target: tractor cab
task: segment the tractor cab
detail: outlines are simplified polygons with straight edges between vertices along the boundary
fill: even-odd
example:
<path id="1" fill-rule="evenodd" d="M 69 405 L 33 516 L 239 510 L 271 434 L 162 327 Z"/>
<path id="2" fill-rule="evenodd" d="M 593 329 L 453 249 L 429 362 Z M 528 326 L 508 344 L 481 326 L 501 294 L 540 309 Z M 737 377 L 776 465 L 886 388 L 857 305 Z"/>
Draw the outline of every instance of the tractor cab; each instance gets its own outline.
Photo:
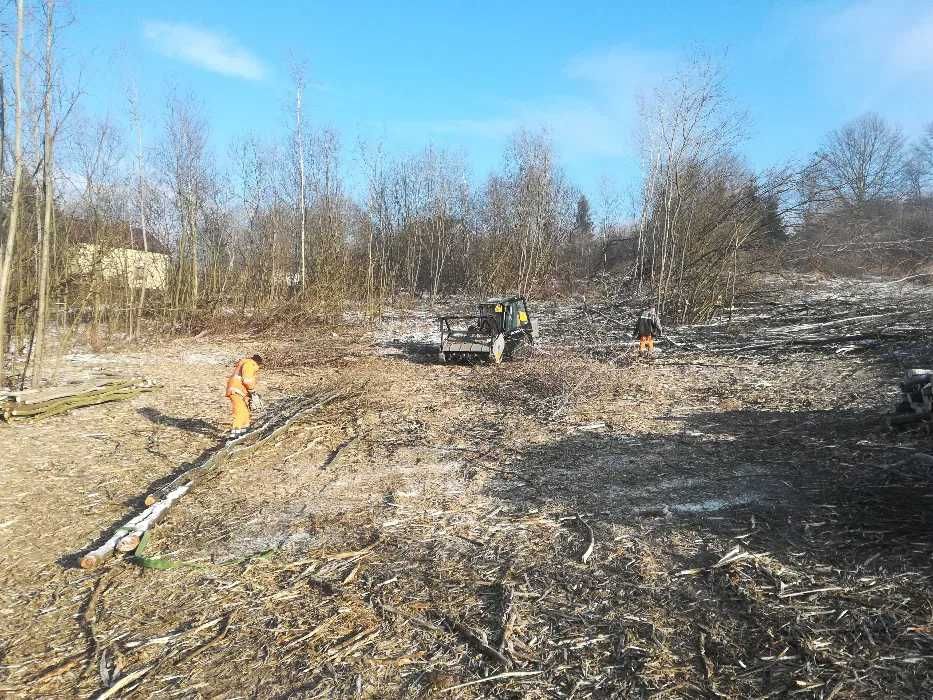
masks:
<path id="1" fill-rule="evenodd" d="M 441 319 L 441 339 L 439 355 L 442 361 L 461 358 L 487 359 L 498 364 L 504 358 L 518 357 L 526 353 L 538 336 L 537 324 L 530 319 L 525 297 L 516 296 L 489 299 L 479 304 L 477 316 L 449 316 Z"/>
<path id="2" fill-rule="evenodd" d="M 494 298 L 479 304 L 479 312 L 481 317 L 492 317 L 496 322 L 500 331 L 506 335 L 506 339 L 520 335 L 526 335 L 530 342 L 536 334 L 533 325 L 530 321 L 525 299 L 524 297 L 509 297 L 505 298 Z"/>

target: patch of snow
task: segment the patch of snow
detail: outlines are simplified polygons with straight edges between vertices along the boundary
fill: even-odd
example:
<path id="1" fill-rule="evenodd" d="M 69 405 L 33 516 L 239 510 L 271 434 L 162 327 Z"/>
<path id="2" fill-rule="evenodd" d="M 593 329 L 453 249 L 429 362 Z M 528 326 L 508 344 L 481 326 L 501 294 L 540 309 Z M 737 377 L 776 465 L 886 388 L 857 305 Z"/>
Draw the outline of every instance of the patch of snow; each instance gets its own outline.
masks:
<path id="1" fill-rule="evenodd" d="M 698 502 L 692 502 L 675 504 L 671 504 L 667 507 L 673 512 L 690 513 L 712 512 L 739 505 L 743 505 L 755 502 L 759 499 L 759 494 L 745 493 L 726 498 L 714 499 L 710 499 Z"/>
<path id="2" fill-rule="evenodd" d="M 181 359 L 185 362 L 193 364 L 225 365 L 234 361 L 227 354 L 220 352 L 190 352 L 184 354 Z"/>
<path id="3" fill-rule="evenodd" d="M 86 353 L 77 352 L 65 355 L 64 358 L 70 363 L 77 365 L 91 365 L 98 366 L 106 364 L 141 364 L 145 361 L 143 357 L 127 354 L 114 355 L 110 354 Z"/>
<path id="4" fill-rule="evenodd" d="M 386 314 L 374 329 L 373 343 L 377 354 L 385 356 L 404 354 L 406 348 L 416 348 L 421 349 L 436 345 L 439 341 L 439 334 L 437 316 L 427 310 L 421 309 L 395 314 Z"/>
<path id="5" fill-rule="evenodd" d="M 240 559 L 275 549 L 276 550 L 284 549 L 291 545 L 311 539 L 311 534 L 307 532 L 296 532 L 283 537 L 282 533 L 271 533 L 248 537 L 240 537 L 228 543 L 222 551 L 226 561 Z"/>

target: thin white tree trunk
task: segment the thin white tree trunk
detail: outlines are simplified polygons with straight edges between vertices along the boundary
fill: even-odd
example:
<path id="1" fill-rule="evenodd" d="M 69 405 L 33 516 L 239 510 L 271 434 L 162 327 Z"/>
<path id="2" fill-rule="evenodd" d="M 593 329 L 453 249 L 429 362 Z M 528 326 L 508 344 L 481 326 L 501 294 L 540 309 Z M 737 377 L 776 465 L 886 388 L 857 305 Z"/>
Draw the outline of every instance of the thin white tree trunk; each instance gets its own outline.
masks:
<path id="1" fill-rule="evenodd" d="M 302 128 L 302 93 L 303 85 L 299 77 L 296 88 L 296 128 L 297 154 L 299 174 L 299 200 L 298 204 L 300 224 L 300 286 L 303 292 L 306 286 L 307 263 L 306 258 L 306 185 L 304 155 L 304 148 Z"/>
<path id="2" fill-rule="evenodd" d="M 23 166 L 22 147 L 22 109 L 21 68 L 23 49 L 24 21 L 24 0 L 17 0 L 17 25 L 14 67 L 14 111 L 15 115 L 14 138 L 14 177 L 8 222 L 7 236 L 0 264 L 0 386 L 3 382 L 8 349 L 7 330 L 7 303 L 10 285 L 12 265 L 15 250 L 15 240 L 18 227 L 20 196 Z"/>
<path id="3" fill-rule="evenodd" d="M 144 254 L 143 261 L 144 267 L 136 312 L 135 329 L 131 324 L 131 338 L 139 335 L 145 306 L 148 278 L 148 232 L 145 200 L 146 186 L 143 163 L 143 152 L 141 120 L 138 110 L 138 105 L 134 97 L 132 104 L 133 119 L 135 123 L 137 140 L 137 167 L 139 220 L 142 236 Z"/>
<path id="4" fill-rule="evenodd" d="M 35 340 L 33 356 L 32 386 L 38 386 L 42 376 L 48 306 L 48 297 L 51 238 L 53 233 L 52 220 L 53 191 L 52 178 L 53 156 L 53 129 L 51 111 L 54 12 L 55 0 L 46 0 L 46 41 L 45 86 L 43 107 L 44 123 L 43 152 L 43 184 L 44 206 L 37 297 L 37 307 L 35 323 Z"/>

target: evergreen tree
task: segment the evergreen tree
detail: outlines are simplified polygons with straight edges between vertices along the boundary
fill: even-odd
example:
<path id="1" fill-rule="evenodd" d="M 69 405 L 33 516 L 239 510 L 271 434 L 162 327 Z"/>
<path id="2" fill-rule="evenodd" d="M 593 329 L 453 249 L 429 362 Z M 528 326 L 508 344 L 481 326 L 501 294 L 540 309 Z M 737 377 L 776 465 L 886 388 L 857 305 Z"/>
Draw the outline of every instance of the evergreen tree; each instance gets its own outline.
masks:
<path id="1" fill-rule="evenodd" d="M 578 200 L 575 221 L 575 233 L 580 234 L 585 238 L 591 236 L 593 229 L 593 225 L 589 202 L 585 195 L 581 195 Z"/>
<path id="2" fill-rule="evenodd" d="M 788 238 L 787 230 L 781 215 L 778 198 L 771 196 L 764 199 L 764 210 L 762 216 L 762 223 L 767 241 L 772 244 L 779 245 L 785 243 Z"/>

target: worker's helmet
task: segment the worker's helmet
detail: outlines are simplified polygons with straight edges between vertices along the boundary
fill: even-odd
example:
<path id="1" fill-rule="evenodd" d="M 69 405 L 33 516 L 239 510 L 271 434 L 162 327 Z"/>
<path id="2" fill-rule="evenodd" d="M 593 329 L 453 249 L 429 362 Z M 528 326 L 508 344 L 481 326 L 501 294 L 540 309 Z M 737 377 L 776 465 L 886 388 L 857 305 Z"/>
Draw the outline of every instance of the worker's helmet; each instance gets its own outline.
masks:
<path id="1" fill-rule="evenodd" d="M 251 359 L 258 365 L 263 365 L 263 358 L 258 353 L 253 355 Z"/>

